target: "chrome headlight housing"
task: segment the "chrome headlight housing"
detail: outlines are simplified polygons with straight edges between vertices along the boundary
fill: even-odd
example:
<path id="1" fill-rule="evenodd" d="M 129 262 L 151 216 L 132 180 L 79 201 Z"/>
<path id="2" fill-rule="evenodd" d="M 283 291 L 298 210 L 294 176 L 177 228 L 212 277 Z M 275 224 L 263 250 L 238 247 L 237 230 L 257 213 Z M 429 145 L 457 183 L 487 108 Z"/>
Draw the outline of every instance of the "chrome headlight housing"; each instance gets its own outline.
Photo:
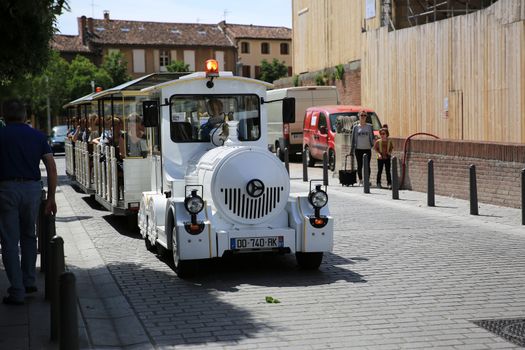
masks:
<path id="1" fill-rule="evenodd" d="M 202 198 L 198 195 L 197 196 L 196 191 L 192 191 L 192 192 L 191 196 L 186 197 L 184 203 L 186 210 L 191 214 L 196 214 L 203 210 L 204 206 L 204 202 Z"/>
<path id="2" fill-rule="evenodd" d="M 314 208 L 319 209 L 325 206 L 328 202 L 328 197 L 327 193 L 323 190 L 322 190 L 320 185 L 317 185 L 315 189 L 316 190 L 311 191 L 309 195 L 308 199 L 310 203 Z"/>

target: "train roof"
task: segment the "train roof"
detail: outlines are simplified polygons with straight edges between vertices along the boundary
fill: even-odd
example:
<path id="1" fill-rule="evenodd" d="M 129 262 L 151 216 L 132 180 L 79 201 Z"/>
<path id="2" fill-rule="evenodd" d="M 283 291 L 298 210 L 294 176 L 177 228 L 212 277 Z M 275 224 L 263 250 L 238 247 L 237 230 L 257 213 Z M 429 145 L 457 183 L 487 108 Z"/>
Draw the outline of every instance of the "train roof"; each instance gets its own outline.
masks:
<path id="1" fill-rule="evenodd" d="M 194 72 L 194 73 L 183 76 L 176 80 L 174 80 L 147 87 L 142 90 L 143 92 L 147 93 L 151 92 L 155 90 L 160 90 L 166 87 L 176 84 L 181 84 L 185 83 L 189 81 L 200 80 L 208 80 L 209 78 L 207 77 L 205 72 Z M 224 71 L 219 72 L 219 76 L 215 78 L 236 80 L 254 84 L 259 84 L 264 86 L 268 89 L 272 88 L 273 84 L 263 81 L 255 79 L 238 76 L 234 76 L 232 72 Z"/>
<path id="2" fill-rule="evenodd" d="M 144 93 L 140 91 L 147 87 L 159 84 L 170 81 L 176 80 L 183 76 L 189 74 L 184 72 L 164 72 L 160 73 L 153 73 L 127 82 L 122 84 L 103 91 L 97 93 L 93 98 L 96 99 L 112 95 L 119 94 L 123 96 L 128 96 L 143 95 Z"/>

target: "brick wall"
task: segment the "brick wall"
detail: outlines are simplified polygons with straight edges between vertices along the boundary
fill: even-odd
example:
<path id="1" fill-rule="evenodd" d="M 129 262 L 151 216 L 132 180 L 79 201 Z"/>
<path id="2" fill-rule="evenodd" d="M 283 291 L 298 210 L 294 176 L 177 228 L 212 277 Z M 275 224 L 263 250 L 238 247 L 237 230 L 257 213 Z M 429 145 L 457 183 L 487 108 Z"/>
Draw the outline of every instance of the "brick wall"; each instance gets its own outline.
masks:
<path id="1" fill-rule="evenodd" d="M 432 158 L 434 165 L 435 194 L 465 199 L 469 199 L 469 168 L 472 163 L 476 166 L 478 199 L 481 202 L 517 208 L 521 208 L 521 171 L 525 166 L 525 144 L 504 144 L 479 142 L 447 140 L 413 139 L 409 142 L 405 162 L 405 175 L 403 188 L 422 192 L 427 192 L 427 177 L 428 160 Z M 395 155 L 398 159 L 398 170 L 401 181 L 403 165 L 403 152 L 405 139 L 391 138 L 394 142 Z M 374 167 L 371 174 L 377 174 Z M 375 160 L 371 165 L 375 166 Z"/>

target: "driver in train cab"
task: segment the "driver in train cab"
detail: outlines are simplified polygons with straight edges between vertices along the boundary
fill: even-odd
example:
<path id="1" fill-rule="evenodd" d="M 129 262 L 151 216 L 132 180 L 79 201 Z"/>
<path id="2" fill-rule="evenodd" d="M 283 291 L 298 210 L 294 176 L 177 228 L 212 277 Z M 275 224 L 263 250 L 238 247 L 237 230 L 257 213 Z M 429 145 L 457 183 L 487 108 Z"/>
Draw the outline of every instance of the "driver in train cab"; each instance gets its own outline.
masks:
<path id="1" fill-rule="evenodd" d="M 225 120 L 225 116 L 224 109 L 222 101 L 216 98 L 210 98 L 207 103 L 207 113 L 209 117 L 206 123 L 202 125 L 200 130 L 201 140 L 209 140 L 210 136 L 210 132 L 214 129 L 220 126 Z"/>

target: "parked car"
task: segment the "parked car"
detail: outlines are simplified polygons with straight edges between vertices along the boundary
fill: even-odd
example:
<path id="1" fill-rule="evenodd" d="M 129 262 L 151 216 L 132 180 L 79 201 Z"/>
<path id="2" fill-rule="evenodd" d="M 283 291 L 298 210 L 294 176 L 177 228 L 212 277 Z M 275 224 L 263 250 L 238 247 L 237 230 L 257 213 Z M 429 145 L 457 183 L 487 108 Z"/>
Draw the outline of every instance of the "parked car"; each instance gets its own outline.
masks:
<path id="1" fill-rule="evenodd" d="M 58 152 L 64 152 L 65 150 L 65 141 L 68 129 L 67 125 L 59 125 L 54 127 L 53 126 L 51 134 L 49 138 L 49 145 L 51 146 L 53 153 L 54 154 Z"/>
<path id="2" fill-rule="evenodd" d="M 342 131 L 351 132 L 352 126 L 358 122 L 358 112 L 362 110 L 366 111 L 368 115 L 367 122 L 373 126 L 375 136 L 378 136 L 381 123 L 376 113 L 372 110 L 361 106 L 345 105 L 330 105 L 326 106 L 316 106 L 308 108 L 305 114 L 303 130 L 303 148 L 306 152 L 308 166 L 314 166 L 316 161 L 322 161 L 324 152 L 327 152 L 328 158 L 329 169 L 334 171 L 336 163 L 335 138 L 338 131 Z"/>
<path id="3" fill-rule="evenodd" d="M 284 149 L 288 148 L 290 157 L 293 158 L 301 159 L 301 155 L 303 142 L 303 121 L 306 109 L 312 106 L 334 104 L 338 104 L 338 95 L 336 86 L 303 86 L 299 87 L 293 87 L 271 90 L 267 92 L 267 96 L 268 102 L 277 101 L 272 103 L 267 103 L 268 117 L 268 148 L 277 154 L 281 160 L 284 160 Z M 283 98 L 295 98 L 295 121 L 290 123 L 283 123 L 282 102 Z"/>

